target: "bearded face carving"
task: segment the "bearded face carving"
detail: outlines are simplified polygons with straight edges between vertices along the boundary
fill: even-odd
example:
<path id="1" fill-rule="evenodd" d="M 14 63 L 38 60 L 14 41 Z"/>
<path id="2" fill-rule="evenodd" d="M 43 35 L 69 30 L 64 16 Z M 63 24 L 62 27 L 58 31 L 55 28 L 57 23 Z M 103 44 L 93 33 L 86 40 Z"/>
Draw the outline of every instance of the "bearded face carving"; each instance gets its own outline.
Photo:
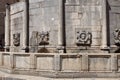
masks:
<path id="1" fill-rule="evenodd" d="M 17 34 L 13 34 L 13 42 L 14 46 L 19 46 L 20 44 L 20 33 L 15 33 Z"/>
<path id="2" fill-rule="evenodd" d="M 92 34 L 90 32 L 84 31 L 77 31 L 76 44 L 79 45 L 90 45 L 92 42 Z"/>

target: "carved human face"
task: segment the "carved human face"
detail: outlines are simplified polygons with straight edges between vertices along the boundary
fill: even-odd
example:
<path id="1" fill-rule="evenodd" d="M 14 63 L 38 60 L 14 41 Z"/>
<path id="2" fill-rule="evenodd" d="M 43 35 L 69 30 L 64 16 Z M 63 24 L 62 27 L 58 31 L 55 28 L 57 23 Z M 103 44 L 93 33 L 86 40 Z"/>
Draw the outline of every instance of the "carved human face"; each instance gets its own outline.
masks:
<path id="1" fill-rule="evenodd" d="M 19 46 L 20 44 L 20 33 L 15 33 L 17 34 L 13 34 L 13 43 L 15 46 Z"/>
<path id="2" fill-rule="evenodd" d="M 86 37 L 86 35 L 85 34 L 81 34 L 80 37 L 81 39 L 85 39 Z"/>

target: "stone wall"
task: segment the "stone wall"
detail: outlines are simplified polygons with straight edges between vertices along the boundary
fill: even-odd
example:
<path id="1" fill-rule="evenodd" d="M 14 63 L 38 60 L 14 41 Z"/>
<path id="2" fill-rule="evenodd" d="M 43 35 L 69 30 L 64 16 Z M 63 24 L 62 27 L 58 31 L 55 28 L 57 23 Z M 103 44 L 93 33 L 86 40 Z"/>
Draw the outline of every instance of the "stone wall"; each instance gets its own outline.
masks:
<path id="1" fill-rule="evenodd" d="M 34 39 L 33 41 L 32 38 L 35 39 L 37 39 L 39 35 L 43 32 L 44 34 L 44 32 L 48 32 L 49 38 L 48 43 L 50 44 L 45 46 L 48 46 L 49 48 L 54 47 L 56 47 L 58 44 L 58 28 L 60 25 L 60 17 L 59 13 L 60 15 L 59 6 L 59 0 L 39 0 L 33 1 L 35 0 L 30 0 L 30 6 L 29 10 L 30 20 L 29 32 L 30 42 L 31 44 L 29 45 L 33 47 L 40 46 L 42 45 L 39 45 L 39 39 L 36 43 Z M 36 34 L 36 37 L 33 38 L 33 36 L 35 36 Z M 36 49 L 35 52 L 37 52 Z M 43 44 L 42 46 L 44 46 Z"/>
<path id="2" fill-rule="evenodd" d="M 30 0 L 29 11 L 29 35 L 26 36 L 29 36 L 29 43 L 30 41 L 29 45 L 31 46 L 30 49 L 33 52 L 38 52 L 38 46 L 40 46 L 39 44 L 40 40 L 38 38 L 42 32 L 47 32 L 49 36 L 47 37 L 49 38 L 48 41 L 48 45 L 49 43 L 48 48 L 50 48 L 51 50 L 52 46 L 54 49 L 58 44 L 58 27 L 60 26 L 59 17 L 60 17 L 59 14 L 59 0 L 54 0 L 46 1 L 46 0 L 41 1 L 37 0 L 39 1 L 34 1 Z M 23 32 L 22 34 L 23 28 L 23 18 L 24 14 L 23 13 L 24 9 L 23 11 L 24 6 L 23 3 L 25 2 L 19 2 L 15 4 L 12 4 L 11 7 L 11 11 L 10 9 L 11 17 L 11 29 L 12 27 L 11 32 L 11 51 L 21 51 L 21 49 L 23 42 L 22 42 L 23 40 L 23 36 L 22 38 Z M 17 47 L 15 47 L 13 43 L 14 39 L 13 40 L 13 35 L 17 33 L 21 34 L 20 35 L 20 45 Z M 50 51 L 54 52 L 52 50 Z M 42 46 L 44 46 L 43 44 Z"/>
<path id="3" fill-rule="evenodd" d="M 108 5 L 109 3 L 108 7 L 109 13 L 109 22 L 110 26 L 109 27 L 111 28 L 107 29 L 111 32 L 109 32 L 110 38 L 110 44 L 113 45 L 114 45 L 114 40 L 113 33 L 115 30 L 116 29 L 120 29 L 120 22 L 119 24 L 120 20 L 120 8 L 119 10 L 120 6 L 120 1 L 110 0 L 108 0 Z"/>
<path id="4" fill-rule="evenodd" d="M 119 74 L 120 68 L 120 55 L 119 53 L 113 54 L 115 53 L 108 54 L 107 52 L 106 54 L 102 53 L 97 53 L 99 54 L 94 53 L 88 54 L 90 53 L 74 53 L 61 54 L 45 53 L 15 53 L 12 52 L 8 53 L 0 53 L 0 70 L 11 73 L 22 74 L 37 75 L 49 77 L 67 77 L 71 78 L 80 77 L 94 77 L 98 78 L 107 77 L 114 77 L 116 78 L 120 76 L 120 72 Z"/>
<path id="5" fill-rule="evenodd" d="M 77 43 L 77 34 L 79 35 L 81 34 L 77 32 L 87 31 L 85 32 L 89 32 L 93 35 L 92 36 L 91 44 L 89 44 L 93 47 L 97 46 L 101 46 L 101 42 L 102 36 L 101 38 L 102 26 L 103 26 L 102 21 L 104 19 L 103 14 L 103 8 L 102 4 L 105 4 L 101 2 L 103 1 L 101 0 L 95 0 L 97 1 L 92 0 L 88 1 L 82 0 L 66 0 L 65 5 L 65 16 L 66 32 L 66 46 L 68 47 L 72 46 L 69 50 L 69 47 L 68 53 L 70 49 L 70 53 L 71 52 L 71 48 L 76 47 L 80 47 L 76 45 Z M 83 48 L 78 48 L 81 49 L 85 49 Z M 82 47 L 85 45 L 80 46 Z M 77 52 L 76 50 L 75 52 Z"/>
<path id="6" fill-rule="evenodd" d="M 91 0 L 89 1 L 85 0 L 87 1 L 81 0 L 66 0 L 65 7 L 66 7 L 65 9 L 66 13 L 65 11 L 66 15 L 65 14 L 66 18 L 66 40 L 67 40 L 66 42 L 67 46 L 74 45 L 75 47 L 76 39 L 76 33 L 79 31 L 88 31 L 92 33 L 92 45 L 95 46 L 99 46 L 101 45 L 100 41 L 101 43 L 101 32 L 102 22 L 101 20 L 103 19 L 102 14 L 103 10 L 102 9 L 102 0 L 95 0 L 97 1 Z"/>
<path id="7" fill-rule="evenodd" d="M 18 53 L 21 49 L 23 43 L 22 39 L 23 41 L 23 9 L 24 5 L 23 2 L 19 2 L 15 4 L 12 4 L 10 7 L 10 12 L 11 10 L 10 14 L 11 22 L 10 21 L 11 25 L 10 23 L 11 29 L 10 33 L 11 31 L 10 35 L 11 34 L 10 40 L 11 38 L 11 51 L 15 51 L 16 52 L 17 51 Z M 20 37 L 20 41 L 19 44 L 20 42 L 19 46 L 16 46 L 15 48 L 14 43 L 14 39 L 15 41 L 14 36 L 16 34 L 20 34 L 20 36 L 18 38 Z"/>
<path id="8" fill-rule="evenodd" d="M 17 1 L 13 0 L 0 0 L 0 43 L 1 49 L 3 47 L 5 43 L 4 42 L 4 38 L 5 34 L 4 36 L 5 31 L 4 33 L 5 19 L 4 21 L 5 14 L 5 10 L 6 6 L 5 8 L 6 3 L 12 4 L 13 3 Z"/>
<path id="9" fill-rule="evenodd" d="M 42 52 L 43 47 L 44 48 L 48 51 L 45 52 L 56 52 L 59 45 L 59 42 L 62 41 L 64 45 L 63 45 L 68 53 L 71 52 L 75 53 L 84 52 L 82 53 L 87 52 L 91 53 L 96 52 L 104 52 L 100 50 L 102 49 L 102 46 L 107 48 L 104 49 L 110 49 L 111 46 L 111 52 L 116 52 L 117 48 L 115 44 L 115 42 L 113 33 L 117 27 L 118 30 L 119 28 L 119 9 L 118 11 L 119 6 L 119 2 L 112 0 L 107 1 L 107 3 L 102 0 L 96 0 L 98 1 L 92 0 L 89 1 L 85 0 L 67 0 L 63 2 L 62 11 L 59 4 L 60 0 L 39 0 L 33 1 L 35 0 L 30 0 L 29 3 L 29 16 L 28 20 L 29 23 L 27 28 L 28 32 L 27 34 L 28 42 L 28 46 L 30 50 L 30 52 Z M 14 4 L 11 5 L 11 51 L 21 51 L 22 47 L 24 43 L 23 39 L 23 29 L 24 31 L 23 25 L 25 24 L 23 20 L 24 16 L 23 12 L 24 10 L 24 2 L 21 1 L 21 2 Z M 18 46 L 14 46 L 13 43 L 13 35 L 17 33 L 21 34 L 20 35 L 20 45 Z M 61 21 L 63 30 L 62 35 L 61 32 Z M 63 14 L 61 17 L 61 12 L 63 12 Z M 60 39 L 64 37 L 63 41 Z M 116 48 L 114 50 L 113 46 L 114 47 Z M 63 18 L 63 20 L 60 19 Z"/>
<path id="10" fill-rule="evenodd" d="M 65 14 L 65 32 L 64 36 L 66 35 L 65 40 L 67 48 L 68 47 L 72 46 L 73 47 L 77 47 L 76 44 L 76 40 L 77 32 L 80 31 L 86 31 L 91 33 L 92 35 L 92 46 L 96 46 L 94 45 L 100 46 L 101 37 L 101 27 L 100 20 L 102 17 L 102 12 L 101 3 L 102 2 L 98 1 L 98 4 L 93 2 L 83 2 L 85 3 L 78 2 L 77 0 L 73 2 L 69 1 L 67 1 L 64 3 L 65 9 L 65 13 L 62 14 Z M 48 32 L 49 37 L 48 35 L 49 40 L 48 41 L 49 45 L 46 45 L 46 47 L 51 49 L 54 48 L 55 48 L 54 50 L 50 50 L 50 52 L 55 52 L 57 45 L 58 47 L 59 37 L 60 37 L 58 33 L 59 32 L 60 22 L 60 13 L 59 0 L 39 1 L 34 1 L 30 0 L 29 7 L 29 35 L 26 36 L 29 36 L 29 40 L 30 50 L 33 52 L 38 52 L 38 46 L 41 46 L 41 45 L 39 45 L 39 41 L 38 36 L 44 32 Z M 12 34 L 11 37 L 11 41 L 13 41 L 13 34 L 20 33 L 20 45 L 21 47 L 23 43 L 22 42 L 22 27 L 24 23 L 22 23 L 22 19 L 23 15 L 22 16 L 23 7 L 21 7 L 23 4 L 23 2 L 21 2 L 11 5 L 11 24 L 12 28 L 11 30 Z M 14 42 L 11 42 L 11 46 L 13 43 Z M 17 49 L 16 46 L 15 49 Z M 99 28 L 94 28 L 97 27 Z M 42 45 L 43 46 L 44 46 L 44 44 Z M 15 50 L 18 51 L 20 50 Z M 72 51 L 67 51 L 70 52 Z M 89 13 L 90 12 L 92 13 Z M 100 17 L 97 17 L 98 16 Z M 83 17 L 85 18 L 82 18 Z"/>

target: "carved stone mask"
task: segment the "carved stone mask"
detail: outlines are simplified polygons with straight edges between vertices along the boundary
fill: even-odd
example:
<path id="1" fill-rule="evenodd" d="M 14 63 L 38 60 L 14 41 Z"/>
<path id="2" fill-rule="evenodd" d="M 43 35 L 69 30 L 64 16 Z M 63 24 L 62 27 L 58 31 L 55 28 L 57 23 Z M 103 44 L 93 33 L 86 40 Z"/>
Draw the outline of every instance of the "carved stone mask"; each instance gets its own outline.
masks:
<path id="1" fill-rule="evenodd" d="M 20 44 L 20 33 L 15 33 L 17 34 L 13 34 L 13 42 L 14 46 L 19 46 Z"/>
<path id="2" fill-rule="evenodd" d="M 92 34 L 90 32 L 84 31 L 77 31 L 77 35 L 76 42 L 77 45 L 86 45 L 86 44 L 90 45 L 92 42 Z"/>
<path id="3" fill-rule="evenodd" d="M 41 31 L 43 32 L 38 33 L 38 41 L 39 45 L 48 45 L 49 43 L 49 32 L 47 31 L 48 32 Z"/>

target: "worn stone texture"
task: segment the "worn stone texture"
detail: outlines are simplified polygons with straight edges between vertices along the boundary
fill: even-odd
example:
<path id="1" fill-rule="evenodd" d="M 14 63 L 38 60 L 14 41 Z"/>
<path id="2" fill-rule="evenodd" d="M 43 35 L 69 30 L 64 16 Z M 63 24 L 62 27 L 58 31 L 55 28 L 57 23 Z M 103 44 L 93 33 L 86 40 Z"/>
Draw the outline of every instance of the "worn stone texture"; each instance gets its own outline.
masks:
<path id="1" fill-rule="evenodd" d="M 3 60 L 4 58 L 3 64 L 4 66 L 9 67 L 10 67 L 10 63 L 11 65 L 10 60 L 10 55 L 9 54 L 5 54 L 4 56 L 3 54 Z"/>
<path id="2" fill-rule="evenodd" d="M 57 41 L 58 35 L 57 37 L 58 31 L 57 32 L 59 25 L 59 13 L 58 9 L 59 11 L 58 4 L 58 0 L 43 0 L 33 1 L 31 0 L 30 3 L 31 3 L 30 6 L 30 35 L 31 37 L 31 33 L 34 31 L 38 31 L 40 32 L 45 31 L 49 31 L 50 33 L 50 38 L 51 36 L 50 41 L 50 45 L 56 46 L 54 45 L 56 45 L 58 40 Z M 53 38 L 54 36 L 54 40 Z"/>
<path id="3" fill-rule="evenodd" d="M 24 7 L 22 6 L 25 6 L 23 2 L 21 2 L 11 5 L 11 27 L 11 52 L 9 53 L 1 53 L 0 58 L 0 70 L 2 70 L 11 73 L 15 73 L 33 75 L 37 75 L 50 77 L 54 77 L 55 80 L 57 76 L 58 77 L 64 77 L 71 78 L 72 80 L 76 80 L 72 77 L 78 77 L 78 80 L 79 80 L 79 77 L 87 77 L 92 79 L 91 77 L 103 78 L 107 77 L 112 78 L 115 80 L 114 78 L 119 78 L 120 76 L 120 55 L 119 53 L 113 54 L 115 53 L 105 53 L 105 51 L 100 50 L 101 42 L 104 35 L 100 35 L 104 32 L 106 31 L 102 31 L 106 25 L 104 25 L 105 17 L 107 17 L 108 21 L 107 27 L 108 41 L 109 39 L 108 44 L 114 45 L 113 37 L 112 32 L 113 32 L 115 28 L 120 28 L 119 21 L 120 21 L 119 8 L 119 4 L 117 3 L 120 3 L 118 0 L 108 0 L 107 3 L 107 14 L 110 14 L 106 16 L 105 16 L 104 12 L 105 4 L 103 8 L 102 1 L 103 0 L 68 0 L 64 3 L 65 11 L 64 16 L 63 16 L 65 20 L 64 28 L 65 34 L 64 33 L 65 41 L 65 48 L 67 53 L 66 54 L 62 53 L 59 54 L 55 53 L 57 47 L 58 47 L 60 34 L 59 29 L 61 29 L 61 16 L 59 2 L 61 0 L 28 0 L 30 1 L 29 8 L 29 25 L 28 30 L 29 34 L 27 35 L 29 39 L 28 38 L 29 45 L 28 47 L 32 53 L 26 53 L 20 52 L 23 46 L 21 44 L 25 45 L 27 44 L 23 44 L 24 38 L 23 32 L 27 34 L 26 28 L 26 24 L 23 23 L 28 21 L 24 20 L 23 22 L 24 17 L 26 17 L 24 13 L 23 15 Z M 76 34 L 80 32 L 81 31 L 87 31 L 91 33 L 92 35 L 92 44 L 89 46 L 82 45 L 78 46 L 76 44 Z M 43 31 L 45 32 L 49 32 L 49 45 L 47 45 L 43 44 L 42 46 L 37 44 L 39 40 L 38 37 L 39 33 Z M 13 34 L 17 34 L 15 33 L 20 33 L 20 46 L 17 47 L 13 45 Z M 81 40 L 85 41 L 84 40 L 84 36 L 83 35 Z M 34 53 L 36 52 L 41 52 L 39 53 Z M 12 53 L 12 52 L 16 52 L 17 53 Z M 98 53 L 98 52 L 102 52 L 103 53 Z M 96 80 L 98 79 L 92 78 Z M 42 80 L 44 80 L 43 77 Z M 44 52 L 46 51 L 47 53 Z"/>
<path id="4" fill-rule="evenodd" d="M 63 57 L 62 60 L 62 69 L 60 70 L 65 71 L 81 71 L 81 64 L 82 66 L 81 61 L 81 57 L 79 55 L 78 57 L 74 56 L 70 57 L 71 56 L 65 56 L 67 57 Z"/>
<path id="5" fill-rule="evenodd" d="M 39 71 L 40 71 L 44 70 L 42 71 L 46 70 L 44 71 L 48 70 L 46 71 L 53 70 L 53 57 L 49 57 L 49 55 L 46 59 L 46 57 L 40 57 L 42 56 L 38 57 L 37 57 L 36 61 L 37 61 L 36 69 Z M 44 63 L 44 61 L 45 61 L 45 62 Z"/>
<path id="6" fill-rule="evenodd" d="M 115 53 L 108 54 L 110 53 L 97 53 L 99 54 L 93 53 L 73 53 L 69 53 L 65 54 L 63 53 L 59 54 L 51 53 L 25 53 L 19 52 L 21 53 L 15 52 L 9 52 L 11 53 L 6 52 L 5 53 L 1 53 L 0 57 L 3 57 L 1 58 L 0 59 L 0 70 L 4 71 L 5 72 L 17 74 L 32 75 L 48 77 L 54 78 L 53 77 L 56 79 L 56 77 L 59 78 L 82 78 L 86 77 L 89 78 L 93 77 L 100 78 L 119 78 L 120 74 L 119 71 L 120 71 L 119 67 L 120 67 L 119 61 L 120 63 L 120 55 L 119 53 L 113 54 Z"/>
<path id="7" fill-rule="evenodd" d="M 116 44 L 114 42 L 114 38 L 113 33 L 115 30 L 116 29 L 120 29 L 120 22 L 119 24 L 120 18 L 120 8 L 119 10 L 120 6 L 120 1 L 114 1 L 116 0 L 112 1 L 114 0 L 108 0 L 109 6 L 108 4 L 109 16 L 109 29 L 110 41 L 111 46 L 112 45 Z"/>
<path id="8" fill-rule="evenodd" d="M 14 52 L 21 51 L 21 47 L 20 46 L 22 46 L 23 42 L 22 39 L 23 39 L 22 25 L 23 26 L 23 7 L 20 7 L 20 6 L 23 6 L 23 2 L 19 2 L 17 7 L 17 5 L 14 5 L 15 4 L 11 5 L 10 11 L 11 10 L 11 14 L 10 15 L 11 15 L 11 21 L 10 22 L 12 23 L 10 25 L 11 26 L 11 29 L 10 30 L 11 30 L 11 50 L 10 51 L 14 51 Z M 12 45 L 13 44 L 13 36 L 14 34 L 19 33 L 20 34 L 20 45 L 16 47 Z M 19 8 L 20 7 L 20 8 Z"/>
<path id="9" fill-rule="evenodd" d="M 11 4 L 16 2 L 16 0 L 0 0 L 0 44 L 3 48 L 5 42 L 4 39 L 5 31 L 4 33 L 5 28 L 4 30 L 5 22 L 5 10 L 6 6 L 5 8 L 6 3 L 7 3 Z"/>
<path id="10" fill-rule="evenodd" d="M 67 1 L 66 2 L 65 8 L 66 12 L 66 35 L 67 43 L 66 43 L 67 45 L 72 44 L 74 44 L 70 42 L 74 42 L 75 44 L 75 42 L 74 38 L 70 38 L 69 36 L 70 36 L 74 37 L 75 35 L 75 29 L 78 28 L 84 29 L 87 28 L 91 29 L 93 40 L 92 38 L 93 42 L 92 45 L 100 45 L 100 43 L 96 43 L 94 42 L 100 41 L 101 38 L 100 37 L 101 34 L 99 34 L 98 35 L 98 30 L 99 32 L 100 33 L 101 29 L 100 30 L 101 25 L 102 13 L 102 5 L 100 0 L 94 1 L 93 0 L 87 1 L 80 0 L 72 1 L 74 0 L 69 0 Z M 71 26 L 72 26 L 72 28 L 68 27 Z M 72 30 L 73 32 L 73 33 L 71 32 Z M 94 34 L 93 32 L 94 30 Z"/>
<path id="11" fill-rule="evenodd" d="M 53 46 L 57 46 L 58 42 L 58 27 L 60 26 L 59 13 L 60 13 L 59 10 L 59 0 L 42 0 L 38 1 L 40 0 L 32 1 L 32 0 L 28 2 L 30 2 L 29 9 L 29 22 L 30 20 L 29 25 L 29 36 L 30 44 L 35 42 L 31 42 L 32 32 L 38 31 L 39 32 L 46 31 L 50 32 L 49 34 L 51 38 L 49 40 L 50 44 L 48 45 Z M 11 32 L 12 32 L 11 35 L 16 33 L 20 33 L 21 37 L 20 35 L 20 46 L 22 46 L 23 42 L 23 26 L 22 28 L 23 24 L 23 12 L 24 2 L 18 2 L 20 3 L 12 4 L 11 7 L 11 14 L 10 12 L 11 16 L 11 27 L 12 25 Z M 12 40 L 12 35 L 11 38 L 11 44 L 13 43 Z M 21 50 L 20 48 L 19 51 Z M 34 45 L 36 45 L 35 43 Z"/>
<path id="12" fill-rule="evenodd" d="M 18 74 L 20 75 L 14 74 L 10 74 L 2 72 L 0 72 L 0 78 L 1 76 L 0 80 L 2 77 L 2 79 L 9 80 L 11 79 L 16 80 L 119 80 L 120 78 L 70 78 L 72 79 L 66 78 L 47 78 L 38 76 L 34 76 L 22 75 Z"/>
<path id="13" fill-rule="evenodd" d="M 20 69 L 23 70 L 21 69 L 26 70 L 27 68 L 27 71 L 30 67 L 30 60 L 29 56 L 24 56 L 16 55 L 15 58 L 15 65 L 13 65 L 17 68 L 15 69 Z M 20 61 L 21 60 L 23 61 Z"/>
<path id="14" fill-rule="evenodd" d="M 93 56 L 94 57 L 90 57 L 89 60 L 89 70 L 92 71 L 110 71 L 111 69 L 111 65 L 110 67 L 111 61 L 108 55 L 108 57 L 105 56 L 101 57 L 97 57 L 97 58 Z M 101 67 L 101 65 L 102 65 L 102 66 Z"/>
<path id="15" fill-rule="evenodd" d="M 104 26 L 105 26 L 103 21 L 105 20 L 104 13 L 104 9 L 105 9 L 103 5 L 104 4 L 102 0 L 65 0 L 64 3 L 63 25 L 65 33 L 63 34 L 65 39 L 64 38 L 65 41 L 63 42 L 67 48 L 66 52 L 83 52 L 78 49 L 83 49 L 83 47 L 76 45 L 76 32 L 79 31 L 90 31 L 92 34 L 92 44 L 88 47 L 87 45 L 88 52 L 95 52 L 100 51 L 103 41 L 103 32 L 102 30 Z M 36 49 L 30 52 L 37 52 L 38 48 L 39 47 L 43 47 L 44 45 L 40 46 L 38 46 L 38 43 L 31 42 L 32 33 L 36 31 L 39 32 L 45 31 L 44 32 L 48 31 L 49 33 L 49 45 L 45 45 L 45 48 L 46 47 L 52 48 L 53 51 L 48 51 L 51 52 L 58 51 L 56 50 L 59 45 L 61 35 L 60 31 L 61 27 L 61 14 L 59 0 L 39 0 L 33 1 L 35 0 L 29 0 L 29 25 L 28 29 L 29 35 L 27 35 L 29 38 L 29 44 L 28 46 L 33 48 Z M 119 23 L 120 19 L 119 18 L 120 14 L 119 16 L 120 11 L 119 8 L 120 5 L 117 3 L 120 3 L 119 1 L 113 0 L 107 0 L 107 24 L 107 44 L 105 45 L 111 46 L 115 46 L 113 33 L 116 28 L 119 29 L 120 24 Z M 23 16 L 24 2 L 20 2 L 11 5 L 11 30 L 12 34 L 19 33 L 20 33 L 20 46 L 18 47 L 22 47 L 23 41 Z M 93 48 L 94 47 L 100 48 L 95 51 Z M 12 35 L 11 37 L 11 45 L 12 43 Z M 114 48 L 111 52 L 115 52 Z M 20 49 L 16 51 L 21 51 L 21 49 Z M 106 34 L 105 31 L 104 34 Z M 36 38 L 35 38 L 36 40 L 38 39 Z M 92 47 L 92 51 L 91 49 Z"/>

